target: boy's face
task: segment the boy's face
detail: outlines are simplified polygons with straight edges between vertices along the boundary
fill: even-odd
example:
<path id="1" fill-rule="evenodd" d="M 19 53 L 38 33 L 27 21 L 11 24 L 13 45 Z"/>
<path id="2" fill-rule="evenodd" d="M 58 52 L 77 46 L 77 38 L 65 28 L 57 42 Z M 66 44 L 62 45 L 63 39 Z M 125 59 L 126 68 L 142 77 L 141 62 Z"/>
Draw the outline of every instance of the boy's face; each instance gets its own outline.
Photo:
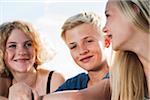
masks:
<path id="1" fill-rule="evenodd" d="M 97 28 L 89 24 L 85 24 L 85 23 L 66 31 L 65 35 L 66 37 L 66 41 L 65 41 L 70 50 L 71 55 L 76 63 L 82 68 L 88 71 L 100 70 L 99 69 L 101 64 L 104 59 L 102 55 L 102 47 L 101 49 L 99 38 L 100 40 L 99 30 L 98 32 Z"/>

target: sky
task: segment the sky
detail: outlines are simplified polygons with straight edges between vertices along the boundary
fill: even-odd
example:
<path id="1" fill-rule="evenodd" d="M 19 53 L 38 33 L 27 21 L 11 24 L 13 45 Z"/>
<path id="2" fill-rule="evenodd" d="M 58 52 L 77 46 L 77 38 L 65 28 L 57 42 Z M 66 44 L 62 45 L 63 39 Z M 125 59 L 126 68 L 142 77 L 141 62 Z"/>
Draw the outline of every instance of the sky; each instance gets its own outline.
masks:
<path id="1" fill-rule="evenodd" d="M 104 13 L 105 7 L 107 0 L 0 0 L 0 24 L 4 23 L 5 22 L 17 20 L 22 20 L 31 23 L 36 29 L 40 34 L 40 36 L 43 42 L 45 47 L 48 51 L 54 55 L 53 59 L 50 59 L 52 60 L 45 62 L 47 63 L 43 65 L 44 68 L 52 70 L 56 70 L 58 72 L 62 73 L 66 79 L 67 79 L 74 76 L 78 74 L 78 73 L 85 72 L 85 71 L 81 69 L 78 65 L 76 65 L 71 56 L 68 48 L 60 36 L 61 31 L 61 27 L 66 19 L 78 13 L 86 11 L 91 11 L 97 13 L 101 18 L 102 28 L 104 25 L 105 21 L 105 17 Z"/>

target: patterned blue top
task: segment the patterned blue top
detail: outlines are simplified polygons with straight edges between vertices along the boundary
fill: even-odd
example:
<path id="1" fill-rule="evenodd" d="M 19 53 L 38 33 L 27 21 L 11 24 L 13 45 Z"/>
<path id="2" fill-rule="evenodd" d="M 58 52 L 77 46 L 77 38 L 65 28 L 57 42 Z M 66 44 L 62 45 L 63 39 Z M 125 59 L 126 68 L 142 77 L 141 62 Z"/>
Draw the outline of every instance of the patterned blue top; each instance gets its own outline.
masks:
<path id="1" fill-rule="evenodd" d="M 88 83 L 89 79 L 89 78 L 88 74 L 85 73 L 81 73 L 76 76 L 69 79 L 65 81 L 66 82 L 62 84 L 55 92 L 67 90 L 80 90 L 86 88 L 87 88 Z M 102 78 L 104 79 L 109 78 L 109 73 L 108 73 Z"/>

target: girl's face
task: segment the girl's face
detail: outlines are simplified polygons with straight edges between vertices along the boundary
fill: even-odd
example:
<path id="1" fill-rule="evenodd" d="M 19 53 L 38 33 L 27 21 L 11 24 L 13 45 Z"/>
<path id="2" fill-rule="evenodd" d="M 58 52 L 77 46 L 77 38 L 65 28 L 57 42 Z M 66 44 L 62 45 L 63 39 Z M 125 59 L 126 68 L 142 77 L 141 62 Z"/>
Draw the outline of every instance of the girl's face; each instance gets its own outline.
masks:
<path id="1" fill-rule="evenodd" d="M 108 2 L 106 6 L 105 12 L 106 16 L 107 20 L 106 18 L 106 23 L 103 29 L 103 30 L 106 34 L 107 35 L 113 36 L 112 37 L 112 46 L 114 50 L 119 50 L 117 49 L 124 50 L 128 50 L 129 42 L 129 41 L 133 39 L 132 38 L 134 35 L 133 25 L 130 21 L 121 11 L 117 6 L 115 3 L 115 0 L 113 3 L 113 0 L 108 0 Z"/>
<path id="2" fill-rule="evenodd" d="M 35 48 L 33 46 L 32 40 L 28 37 L 25 35 L 25 33 L 18 29 L 13 29 L 15 30 L 12 30 L 11 34 L 8 39 L 6 43 L 4 59 L 5 63 L 9 69 L 12 73 L 18 72 L 22 72 L 21 73 L 29 71 L 34 64 L 36 55 Z"/>

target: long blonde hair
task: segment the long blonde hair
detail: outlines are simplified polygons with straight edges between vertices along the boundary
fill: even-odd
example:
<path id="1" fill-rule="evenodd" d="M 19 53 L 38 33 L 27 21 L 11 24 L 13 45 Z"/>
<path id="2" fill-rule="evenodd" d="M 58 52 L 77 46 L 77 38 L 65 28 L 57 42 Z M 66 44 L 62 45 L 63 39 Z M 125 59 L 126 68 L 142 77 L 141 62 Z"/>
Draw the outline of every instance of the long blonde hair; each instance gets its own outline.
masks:
<path id="1" fill-rule="evenodd" d="M 142 63 L 141 62 L 136 54 L 130 51 L 117 51 L 115 55 L 114 63 L 113 63 L 111 71 L 112 95 L 111 99 L 114 100 L 144 100 L 145 85 L 145 77 Z M 149 13 L 149 1 L 147 0 L 117 0 L 114 2 L 118 7 L 124 14 L 126 16 L 130 19 L 137 28 L 145 32 L 145 33 L 149 33 L 149 24 L 150 20 Z M 133 6 L 137 5 L 135 6 L 137 6 L 139 10 L 140 10 L 138 14 L 137 13 L 136 14 Z"/>
<path id="2" fill-rule="evenodd" d="M 143 100 L 144 98 L 144 73 L 142 65 L 139 59 L 135 53 L 128 51 L 117 51 L 115 55 L 115 58 L 114 63 L 111 69 L 111 73 L 112 91 L 112 100 Z"/>

